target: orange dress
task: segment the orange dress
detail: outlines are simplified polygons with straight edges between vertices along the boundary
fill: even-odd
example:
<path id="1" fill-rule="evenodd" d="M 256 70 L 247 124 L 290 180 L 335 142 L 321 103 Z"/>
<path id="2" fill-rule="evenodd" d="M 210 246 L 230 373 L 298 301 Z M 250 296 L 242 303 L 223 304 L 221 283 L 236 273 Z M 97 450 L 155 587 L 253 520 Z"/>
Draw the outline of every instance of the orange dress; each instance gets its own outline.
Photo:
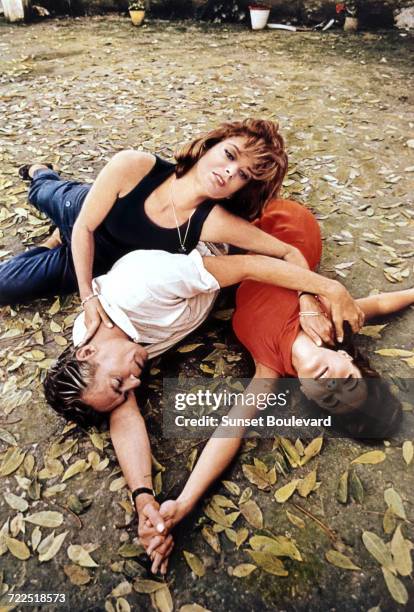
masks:
<path id="1" fill-rule="evenodd" d="M 298 376 L 291 362 L 292 345 L 300 329 L 299 316 L 299 303 L 297 291 L 287 289 L 264 283 L 250 280 L 241 283 L 236 293 L 236 307 L 233 319 L 233 328 L 238 338 L 249 351 L 256 363 L 262 364 L 274 370 L 281 376 Z M 255 223 L 262 230 L 299 249 L 307 260 L 311 270 L 315 270 L 319 264 L 322 252 L 322 243 L 319 225 L 311 212 L 301 205 L 292 200 L 270 200 L 263 214 Z"/>

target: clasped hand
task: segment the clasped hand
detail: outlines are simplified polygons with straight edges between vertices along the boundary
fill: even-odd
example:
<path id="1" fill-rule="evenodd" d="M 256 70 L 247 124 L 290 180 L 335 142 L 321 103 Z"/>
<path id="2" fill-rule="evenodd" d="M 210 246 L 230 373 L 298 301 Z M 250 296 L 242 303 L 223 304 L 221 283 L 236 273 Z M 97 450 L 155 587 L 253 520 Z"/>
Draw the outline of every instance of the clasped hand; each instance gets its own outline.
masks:
<path id="1" fill-rule="evenodd" d="M 152 500 L 139 510 L 139 519 L 138 532 L 139 540 L 145 549 L 147 554 L 152 561 L 151 572 L 155 574 L 159 570 L 164 575 L 167 571 L 169 558 L 174 546 L 173 536 L 169 533 L 178 521 L 178 503 L 173 500 L 168 500 L 160 506 L 156 500 Z"/>

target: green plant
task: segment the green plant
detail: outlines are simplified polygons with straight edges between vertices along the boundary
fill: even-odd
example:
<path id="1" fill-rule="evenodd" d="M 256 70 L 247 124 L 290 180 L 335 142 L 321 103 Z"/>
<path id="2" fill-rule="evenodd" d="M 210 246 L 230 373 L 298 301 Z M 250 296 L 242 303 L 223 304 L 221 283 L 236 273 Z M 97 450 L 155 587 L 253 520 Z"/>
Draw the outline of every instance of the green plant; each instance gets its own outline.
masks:
<path id="1" fill-rule="evenodd" d="M 134 0 L 136 1 L 129 2 L 128 9 L 130 11 L 142 11 L 146 9 L 144 0 Z"/>

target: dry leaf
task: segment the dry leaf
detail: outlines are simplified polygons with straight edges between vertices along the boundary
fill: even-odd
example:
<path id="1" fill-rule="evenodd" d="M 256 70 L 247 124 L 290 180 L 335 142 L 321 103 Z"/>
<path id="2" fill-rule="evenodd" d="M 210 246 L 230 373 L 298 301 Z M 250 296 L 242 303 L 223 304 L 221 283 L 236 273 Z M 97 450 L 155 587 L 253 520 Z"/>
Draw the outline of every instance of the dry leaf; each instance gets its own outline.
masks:
<path id="1" fill-rule="evenodd" d="M 189 456 L 186 464 L 186 468 L 191 472 L 193 470 L 198 454 L 198 449 L 196 448 L 194 448 L 191 452 Z"/>
<path id="2" fill-rule="evenodd" d="M 243 516 L 248 523 L 257 529 L 261 529 L 263 526 L 263 516 L 261 511 L 259 507 L 255 501 L 250 499 L 246 502 L 240 505 L 240 511 Z"/>
<path id="3" fill-rule="evenodd" d="M 184 550 L 183 553 L 186 561 L 189 566 L 196 576 L 201 577 L 205 575 L 205 568 L 203 563 L 199 557 L 193 553 Z"/>
<path id="4" fill-rule="evenodd" d="M 4 538 L 8 549 L 12 555 L 20 560 L 27 560 L 30 556 L 30 551 L 25 542 L 16 539 L 5 535 Z"/>
<path id="5" fill-rule="evenodd" d="M 234 530 L 229 528 L 225 528 L 224 531 L 224 532 L 226 536 L 232 543 L 236 543 L 237 537 L 237 532 Z M 214 530 L 213 528 L 214 533 L 216 533 Z"/>
<path id="6" fill-rule="evenodd" d="M 248 553 L 259 567 L 265 571 L 271 574 L 279 576 L 287 576 L 288 574 L 284 566 L 282 561 L 277 557 L 268 552 L 261 551 L 247 550 Z"/>
<path id="7" fill-rule="evenodd" d="M 302 529 L 305 528 L 305 523 L 301 518 L 294 514 L 286 510 L 286 514 L 289 521 L 295 526 Z"/>
<path id="8" fill-rule="evenodd" d="M 350 473 L 349 482 L 349 487 L 351 496 L 355 502 L 359 503 L 363 503 L 364 495 L 364 489 L 361 480 L 353 469 Z"/>
<path id="9" fill-rule="evenodd" d="M 241 528 L 237 530 L 237 533 L 235 543 L 237 548 L 238 548 L 244 543 L 247 538 L 249 534 L 249 530 L 245 528 Z"/>
<path id="10" fill-rule="evenodd" d="M 181 606 L 179 610 L 179 612 L 211 612 L 211 611 L 203 607 L 198 604 L 186 604 L 182 606 Z"/>
<path id="11" fill-rule="evenodd" d="M 360 570 L 361 568 L 357 566 L 353 563 L 351 559 L 339 552 L 335 550 L 331 549 L 332 550 L 327 551 L 325 555 L 327 560 L 333 565 L 340 568 L 350 570 Z"/>
<path id="12" fill-rule="evenodd" d="M 223 480 L 222 483 L 229 492 L 233 495 L 239 496 L 240 494 L 240 490 L 239 486 L 235 483 L 231 481 L 227 481 Z"/>
<path id="13" fill-rule="evenodd" d="M 221 552 L 220 541 L 218 536 L 209 525 L 205 525 L 202 530 L 202 535 L 205 540 L 217 554 Z"/>
<path id="14" fill-rule="evenodd" d="M 205 515 L 216 523 L 223 526 L 223 528 L 227 527 L 231 527 L 240 514 L 240 512 L 236 512 L 230 513 L 226 515 L 222 508 L 211 503 L 209 503 L 205 509 Z"/>
<path id="15" fill-rule="evenodd" d="M 186 353 L 194 351 L 194 350 L 203 345 L 202 343 L 197 343 L 195 344 L 190 344 L 182 346 L 177 349 L 177 352 L 182 353 Z"/>
<path id="16" fill-rule="evenodd" d="M 63 482 L 76 475 L 85 471 L 90 467 L 86 460 L 83 459 L 79 459 L 68 468 L 65 472 L 61 480 L 61 482 Z"/>
<path id="17" fill-rule="evenodd" d="M 392 349 L 380 349 L 375 351 L 375 353 L 381 355 L 381 356 L 394 357 L 412 357 L 414 354 L 412 351 L 410 351 L 402 349 L 394 348 L 390 348 Z"/>
<path id="18" fill-rule="evenodd" d="M 411 463 L 414 455 L 414 450 L 413 443 L 410 441 L 404 441 L 402 448 L 402 452 L 404 460 L 408 466 Z"/>
<path id="19" fill-rule="evenodd" d="M 38 478 L 41 480 L 48 480 L 60 475 L 64 472 L 64 467 L 62 463 L 57 459 L 52 458 L 48 457 L 45 457 L 45 466 L 38 474 Z"/>
<path id="20" fill-rule="evenodd" d="M 4 493 L 4 498 L 7 503 L 12 509 L 17 510 L 21 512 L 25 512 L 28 508 L 29 505 L 26 499 L 19 497 L 12 493 Z"/>
<path id="21" fill-rule="evenodd" d="M 43 562 L 51 560 L 57 553 L 60 549 L 66 536 L 68 532 L 67 530 L 61 534 L 55 537 L 51 545 L 45 553 L 39 554 L 39 562 Z"/>
<path id="22" fill-rule="evenodd" d="M 55 536 L 55 532 L 53 531 L 52 533 L 47 536 L 39 543 L 38 548 L 37 550 L 38 554 L 42 554 L 46 552 L 49 548 L 51 545 L 53 541 Z"/>
<path id="23" fill-rule="evenodd" d="M 339 502 L 343 504 L 346 504 L 348 500 L 348 478 L 349 474 L 346 470 L 341 476 L 338 482 L 337 493 L 336 497 Z"/>
<path id="24" fill-rule="evenodd" d="M 61 492 L 65 490 L 67 485 L 63 483 L 64 484 L 57 484 L 47 488 L 43 490 L 42 497 L 47 498 L 55 496 L 56 494 Z"/>
<path id="25" fill-rule="evenodd" d="M 396 516 L 406 521 L 406 515 L 402 500 L 399 494 L 391 487 L 384 491 L 384 499 L 387 505 L 392 511 Z"/>
<path id="26" fill-rule="evenodd" d="M 65 573 L 68 577 L 71 583 L 77 586 L 81 586 L 90 583 L 91 577 L 87 569 L 77 566 L 79 565 L 70 564 L 63 567 Z"/>
<path id="27" fill-rule="evenodd" d="M 58 297 L 48 311 L 48 314 L 52 316 L 56 314 L 60 311 L 60 298 Z"/>
<path id="28" fill-rule="evenodd" d="M 117 551 L 120 556 L 124 558 L 129 558 L 136 557 L 140 556 L 143 552 L 145 552 L 144 548 L 140 545 L 135 544 L 130 542 L 125 542 Z"/>
<path id="29" fill-rule="evenodd" d="M 165 583 L 162 589 L 157 590 L 151 595 L 151 599 L 156 608 L 161 612 L 173 612 L 173 602 L 170 591 L 167 585 Z"/>
<path id="30" fill-rule="evenodd" d="M 295 468 L 301 464 L 301 458 L 295 446 L 291 443 L 289 439 L 281 437 L 280 440 L 280 444 L 291 466 Z"/>
<path id="31" fill-rule="evenodd" d="M 252 489 L 249 487 L 247 487 L 242 493 L 238 501 L 239 505 L 246 503 L 252 496 Z"/>
<path id="32" fill-rule="evenodd" d="M 391 551 L 395 567 L 398 573 L 402 576 L 408 576 L 412 574 L 413 564 L 412 566 L 411 551 L 411 543 L 403 537 L 401 530 L 401 525 L 399 525 L 396 530 L 391 541 Z"/>
<path id="33" fill-rule="evenodd" d="M 7 450 L 0 466 L 0 476 L 7 476 L 14 472 L 20 466 L 24 459 L 26 453 L 21 452 L 19 448 L 13 448 L 13 447 Z"/>
<path id="34" fill-rule="evenodd" d="M 237 509 L 237 507 L 232 500 L 222 495 L 216 495 L 212 496 L 212 503 L 222 508 L 230 508 L 238 510 Z"/>
<path id="35" fill-rule="evenodd" d="M 406 589 L 402 582 L 395 576 L 386 568 L 386 567 L 382 567 L 382 570 L 387 587 L 391 595 L 396 602 L 402 605 L 406 605 L 408 601 L 408 594 Z"/>
<path id="36" fill-rule="evenodd" d="M 390 508 L 387 508 L 386 512 L 384 513 L 383 522 L 383 528 L 385 533 L 388 534 L 392 533 L 395 529 L 397 524 L 397 518 L 393 512 Z"/>
<path id="37" fill-rule="evenodd" d="M 92 443 L 98 450 L 103 451 L 104 447 L 104 441 L 102 437 L 99 433 L 94 432 L 89 436 L 92 442 Z"/>
<path id="38" fill-rule="evenodd" d="M 241 578 L 245 577 L 251 574 L 257 568 L 255 565 L 247 563 L 243 563 L 238 565 L 233 569 L 232 576 L 237 576 L 235 577 Z"/>
<path id="39" fill-rule="evenodd" d="M 316 485 L 317 473 L 316 469 L 310 472 L 304 479 L 299 480 L 296 489 L 301 497 L 307 497 L 314 489 Z"/>
<path id="40" fill-rule="evenodd" d="M 62 513 L 54 511 L 42 511 L 26 516 L 24 520 L 33 524 L 38 525 L 44 527 L 55 528 L 60 526 L 63 521 L 63 517 Z"/>
<path id="41" fill-rule="evenodd" d="M 379 325 L 367 325 L 362 328 L 358 333 L 372 338 L 379 339 L 381 338 L 381 331 L 385 328 L 387 324 L 383 324 Z M 368 264 L 370 262 L 365 259 L 365 260 Z"/>
<path id="42" fill-rule="evenodd" d="M 112 589 L 111 595 L 114 597 L 122 597 L 126 595 L 129 595 L 132 591 L 132 586 L 128 581 L 124 580 L 116 587 Z"/>
<path id="43" fill-rule="evenodd" d="M 252 549 L 268 552 L 278 557 L 288 557 L 299 562 L 303 560 L 299 550 L 291 539 L 285 536 L 280 535 L 271 537 L 258 535 L 250 538 L 249 543 Z"/>
<path id="44" fill-rule="evenodd" d="M 372 532 L 368 531 L 364 531 L 362 535 L 362 539 L 365 546 L 369 553 L 383 566 L 393 570 L 393 563 L 390 549 L 388 547 L 379 536 Z"/>
<path id="45" fill-rule="evenodd" d="M 270 488 L 270 484 L 267 478 L 267 472 L 253 465 L 242 464 L 242 469 L 243 473 L 248 480 L 253 484 L 257 486 L 261 490 L 267 490 Z"/>
<path id="46" fill-rule="evenodd" d="M 39 526 L 36 526 L 33 530 L 31 536 L 31 546 L 33 551 L 37 551 L 36 550 L 41 540 L 42 535 Z"/>
<path id="47" fill-rule="evenodd" d="M 295 479 L 275 491 L 274 496 L 275 500 L 279 503 L 283 503 L 289 499 L 292 496 L 296 489 L 299 479 Z"/>
<path id="48" fill-rule="evenodd" d="M 304 450 L 304 454 L 300 461 L 300 465 L 304 466 L 308 461 L 319 453 L 322 447 L 323 443 L 323 437 L 318 437 L 313 440 L 307 446 Z"/>
<path id="49" fill-rule="evenodd" d="M 75 439 L 68 438 L 68 439 L 61 443 L 53 443 L 48 451 L 48 456 L 52 459 L 56 459 L 62 455 L 68 452 L 76 443 Z"/>
<path id="50" fill-rule="evenodd" d="M 139 593 L 143 593 L 150 594 L 156 591 L 165 587 L 165 583 L 138 577 L 134 580 L 133 585 L 134 590 Z"/>
<path id="51" fill-rule="evenodd" d="M 17 445 L 17 441 L 15 437 L 8 431 L 2 428 L 0 428 L 0 440 L 1 440 L 7 443 L 7 444 L 16 446 Z"/>
<path id="52" fill-rule="evenodd" d="M 359 456 L 350 463 L 352 464 L 377 464 L 383 462 L 386 457 L 385 452 L 377 450 L 373 450 L 375 451 L 370 451 L 363 454 Z"/>
<path id="53" fill-rule="evenodd" d="M 119 597 L 116 602 L 115 612 L 131 612 L 131 608 L 128 602 L 125 598 L 121 597 Z"/>
<path id="54" fill-rule="evenodd" d="M 79 545 L 70 545 L 67 550 L 68 558 L 73 562 L 83 567 L 98 567 L 98 565 L 92 558 L 87 550 L 83 546 Z"/>
<path id="55" fill-rule="evenodd" d="M 109 489 L 111 492 L 115 492 L 127 486 L 127 484 L 126 480 L 123 476 L 113 480 L 110 484 Z"/>

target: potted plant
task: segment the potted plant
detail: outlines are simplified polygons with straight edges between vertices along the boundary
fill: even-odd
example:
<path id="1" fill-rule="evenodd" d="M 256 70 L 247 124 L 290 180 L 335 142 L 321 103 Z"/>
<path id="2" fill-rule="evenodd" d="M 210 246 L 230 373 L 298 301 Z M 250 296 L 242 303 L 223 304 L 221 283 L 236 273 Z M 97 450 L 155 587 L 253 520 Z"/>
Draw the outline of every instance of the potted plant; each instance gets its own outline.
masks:
<path id="1" fill-rule="evenodd" d="M 129 12 L 131 20 L 134 26 L 138 26 L 142 24 L 145 16 L 145 4 L 144 0 L 136 0 L 134 1 L 130 1 L 128 7 Z"/>
<path id="2" fill-rule="evenodd" d="M 357 30 L 359 25 L 357 13 L 358 13 L 358 8 L 356 2 L 352 0 L 348 0 L 347 2 L 336 4 L 336 13 L 341 16 L 344 16 L 343 28 L 345 32 L 346 31 L 352 32 Z"/>
<path id="3" fill-rule="evenodd" d="M 262 29 L 266 26 L 269 16 L 270 12 L 270 5 L 259 3 L 261 4 L 253 4 L 249 5 L 251 24 L 253 30 L 257 30 Z"/>

